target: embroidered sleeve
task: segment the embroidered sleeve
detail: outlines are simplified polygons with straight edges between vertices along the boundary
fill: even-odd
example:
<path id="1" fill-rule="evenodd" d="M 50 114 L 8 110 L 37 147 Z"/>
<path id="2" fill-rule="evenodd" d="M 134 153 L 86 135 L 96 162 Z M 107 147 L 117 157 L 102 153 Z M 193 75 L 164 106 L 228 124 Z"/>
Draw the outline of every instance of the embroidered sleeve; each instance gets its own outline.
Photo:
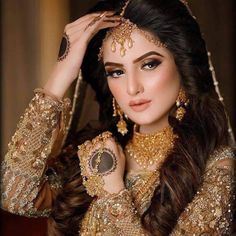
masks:
<path id="1" fill-rule="evenodd" d="M 100 198 L 96 199 L 91 203 L 90 207 L 85 216 L 82 222 L 81 230 L 80 232 L 82 236 L 88 235 L 92 235 L 121 236 L 146 236 L 148 235 L 142 227 L 139 216 L 133 204 L 130 192 L 126 189 L 122 189 L 119 193 L 115 194 L 111 194 L 105 197 Z"/>
<path id="2" fill-rule="evenodd" d="M 171 235 L 173 236 L 194 235 L 230 235 L 232 224 L 233 215 L 232 212 L 232 204 L 235 200 L 234 191 L 235 187 L 234 170 L 234 162 L 233 158 L 227 159 L 215 162 L 205 173 L 203 182 L 202 186 L 197 193 L 193 200 L 188 206 L 185 210 L 180 217 L 176 226 Z"/>
<path id="3" fill-rule="evenodd" d="M 60 121 L 62 118 L 63 111 L 66 106 L 68 107 L 69 101 L 67 100 L 64 102 L 57 101 L 41 93 L 36 93 L 34 98 L 33 98 L 21 119 L 17 127 L 17 130 L 13 136 L 11 141 L 8 146 L 8 151 L 4 159 L 1 164 L 1 206 L 3 209 L 15 214 L 29 216 L 46 216 L 50 211 L 51 202 L 53 198 L 54 188 L 51 188 L 48 179 L 45 174 L 47 161 L 48 157 L 51 152 L 53 144 L 58 133 Z M 44 206 L 48 206 L 46 210 Z"/>

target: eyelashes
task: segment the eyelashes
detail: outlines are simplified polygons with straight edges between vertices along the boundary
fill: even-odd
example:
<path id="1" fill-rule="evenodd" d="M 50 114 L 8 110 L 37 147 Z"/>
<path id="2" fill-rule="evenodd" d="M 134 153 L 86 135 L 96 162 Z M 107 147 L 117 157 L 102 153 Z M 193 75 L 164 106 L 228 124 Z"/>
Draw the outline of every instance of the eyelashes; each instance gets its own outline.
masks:
<path id="1" fill-rule="evenodd" d="M 150 59 L 145 61 L 141 64 L 140 69 L 146 71 L 150 71 L 155 70 L 158 66 L 159 65 L 161 64 L 161 61 L 157 59 Z M 125 74 L 125 70 L 124 69 L 120 69 L 120 68 L 115 69 L 109 68 L 111 69 L 107 69 L 106 73 L 105 71 L 105 76 L 108 78 L 118 78 Z"/>
<path id="2" fill-rule="evenodd" d="M 110 77 L 117 78 L 124 74 L 124 71 L 119 69 L 114 70 L 108 71 L 105 73 L 106 77 Z"/>
<path id="3" fill-rule="evenodd" d="M 161 61 L 156 59 L 151 59 L 153 60 L 144 61 L 144 63 L 143 63 L 141 68 L 145 70 L 152 70 L 156 68 L 160 63 L 161 65 Z"/>

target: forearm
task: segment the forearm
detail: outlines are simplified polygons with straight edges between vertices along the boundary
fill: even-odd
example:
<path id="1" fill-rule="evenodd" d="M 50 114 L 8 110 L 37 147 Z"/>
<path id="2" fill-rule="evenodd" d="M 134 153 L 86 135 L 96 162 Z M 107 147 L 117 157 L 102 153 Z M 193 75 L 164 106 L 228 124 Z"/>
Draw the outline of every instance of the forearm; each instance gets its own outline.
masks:
<path id="1" fill-rule="evenodd" d="M 37 93 L 30 103 L 17 127 L 17 130 L 13 136 L 11 141 L 8 146 L 8 151 L 1 165 L 1 191 L 2 195 L 1 200 L 1 207 L 13 213 L 28 215 L 34 214 L 34 202 L 43 183 L 48 180 L 43 176 L 46 168 L 47 159 L 51 152 L 52 146 L 56 137 L 59 126 L 59 122 L 61 118 L 61 114 L 64 107 L 63 103 L 54 100 L 46 96 L 46 97 L 41 93 Z"/>
<path id="2" fill-rule="evenodd" d="M 58 62 L 55 66 L 53 71 L 52 72 L 50 77 L 43 87 L 45 90 L 54 95 L 59 99 L 59 100 L 63 98 L 64 95 L 70 86 L 74 79 L 78 76 L 77 71 L 73 72 L 67 72 L 67 70 L 62 67 L 61 64 L 63 62 Z"/>

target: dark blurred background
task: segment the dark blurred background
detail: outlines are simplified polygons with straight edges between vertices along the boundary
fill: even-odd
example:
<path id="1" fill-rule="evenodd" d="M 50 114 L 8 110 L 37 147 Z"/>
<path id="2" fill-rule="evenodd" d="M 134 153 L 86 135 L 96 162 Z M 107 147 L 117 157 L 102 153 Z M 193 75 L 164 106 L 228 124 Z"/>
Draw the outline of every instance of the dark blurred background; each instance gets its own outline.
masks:
<path id="1" fill-rule="evenodd" d="M 41 87 L 47 79 L 57 58 L 57 54 L 61 38 L 65 24 L 73 21 L 86 12 L 88 8 L 94 4 L 97 0 L 1 0 L 1 55 L 0 53 L 1 69 L 1 157 L 5 154 L 7 148 L 7 144 L 14 132 L 20 116 L 28 104 L 33 95 L 33 89 L 37 87 Z M 235 76 L 236 72 L 235 60 L 236 50 L 236 0 L 189 0 L 189 4 L 200 25 L 209 50 L 212 54 L 212 59 L 221 90 L 231 121 L 235 133 L 236 130 L 236 106 L 234 105 L 236 101 L 236 80 Z M 1 224 L 0 235 L 7 236 L 41 236 L 46 235 L 46 219 L 28 219 L 24 217 L 14 216 L 8 213 L 1 212 Z"/>

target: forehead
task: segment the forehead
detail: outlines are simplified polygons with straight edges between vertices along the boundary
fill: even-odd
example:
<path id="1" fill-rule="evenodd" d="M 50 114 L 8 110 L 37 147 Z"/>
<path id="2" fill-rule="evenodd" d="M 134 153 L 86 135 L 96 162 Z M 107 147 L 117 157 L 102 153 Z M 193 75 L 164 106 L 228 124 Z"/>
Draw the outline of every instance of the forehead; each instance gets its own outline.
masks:
<path id="1" fill-rule="evenodd" d="M 131 35 L 131 38 L 133 42 L 133 44 L 131 48 L 129 48 L 129 44 L 128 40 L 125 41 L 124 48 L 126 49 L 125 54 L 124 56 L 121 56 L 121 45 L 117 43 L 116 44 L 116 48 L 115 52 L 112 51 L 113 41 L 112 35 L 108 37 L 103 44 L 103 59 L 104 63 L 108 61 L 119 62 L 125 62 L 130 60 L 134 60 L 139 57 L 150 51 L 155 51 L 163 55 L 170 58 L 171 54 L 167 48 L 162 46 L 159 46 L 147 39 L 140 31 L 136 30 L 134 30 Z M 153 37 L 151 34 L 146 31 L 145 33 L 148 34 Z"/>

